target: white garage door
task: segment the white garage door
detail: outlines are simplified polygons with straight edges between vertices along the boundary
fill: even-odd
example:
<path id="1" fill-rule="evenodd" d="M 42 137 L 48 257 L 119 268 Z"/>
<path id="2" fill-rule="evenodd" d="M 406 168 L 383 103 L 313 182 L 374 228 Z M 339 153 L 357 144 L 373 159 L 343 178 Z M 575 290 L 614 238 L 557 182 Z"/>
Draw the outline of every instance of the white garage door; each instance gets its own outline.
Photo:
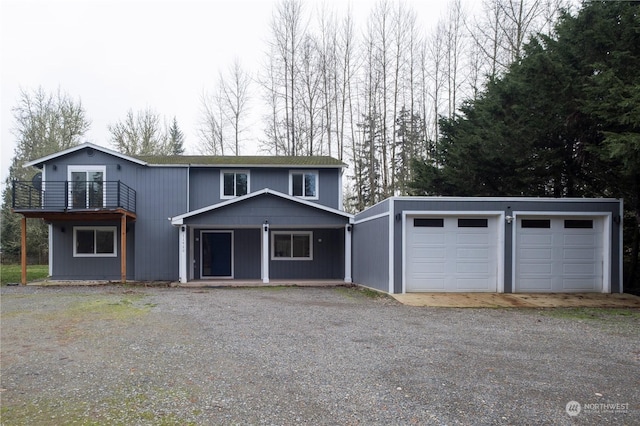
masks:
<path id="1" fill-rule="evenodd" d="M 497 283 L 498 221 L 496 217 L 412 217 L 407 217 L 405 254 L 406 292 L 497 292 Z"/>
<path id="2" fill-rule="evenodd" d="M 523 217 L 517 219 L 516 240 L 516 273 L 515 292 L 601 292 L 603 284 L 603 222 L 602 218 L 566 217 Z"/>

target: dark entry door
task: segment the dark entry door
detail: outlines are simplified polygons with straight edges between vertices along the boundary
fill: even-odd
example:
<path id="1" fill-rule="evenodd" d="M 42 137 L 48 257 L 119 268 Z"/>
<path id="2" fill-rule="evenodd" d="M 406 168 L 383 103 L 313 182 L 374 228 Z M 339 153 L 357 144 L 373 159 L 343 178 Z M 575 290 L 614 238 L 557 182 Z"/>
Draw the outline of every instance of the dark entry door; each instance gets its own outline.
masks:
<path id="1" fill-rule="evenodd" d="M 232 278 L 233 253 L 233 243 L 232 232 L 226 231 L 203 231 L 201 236 L 202 270 L 202 278 Z"/>

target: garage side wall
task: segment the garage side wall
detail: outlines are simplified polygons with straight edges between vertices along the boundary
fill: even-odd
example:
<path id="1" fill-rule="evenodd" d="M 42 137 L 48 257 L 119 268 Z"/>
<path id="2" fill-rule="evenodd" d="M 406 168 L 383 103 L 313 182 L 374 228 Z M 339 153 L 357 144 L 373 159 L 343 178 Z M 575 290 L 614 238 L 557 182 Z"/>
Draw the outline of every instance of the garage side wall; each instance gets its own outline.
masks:
<path id="1" fill-rule="evenodd" d="M 356 219 L 356 224 L 353 229 L 352 244 L 353 249 L 352 256 L 352 268 L 353 282 L 359 284 L 386 292 L 389 292 L 389 268 L 390 264 L 389 247 L 390 242 L 389 237 L 389 222 L 390 218 L 388 214 L 384 214 L 375 218 L 361 222 Z"/>

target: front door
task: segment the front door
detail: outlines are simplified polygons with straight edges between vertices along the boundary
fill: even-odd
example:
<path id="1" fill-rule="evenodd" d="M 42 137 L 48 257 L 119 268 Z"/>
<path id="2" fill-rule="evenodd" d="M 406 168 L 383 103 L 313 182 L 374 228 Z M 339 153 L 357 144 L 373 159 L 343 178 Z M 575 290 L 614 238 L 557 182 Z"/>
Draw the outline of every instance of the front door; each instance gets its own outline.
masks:
<path id="1" fill-rule="evenodd" d="M 202 231 L 201 236 L 201 252 L 202 256 L 201 269 L 201 278 L 233 278 L 233 231 Z"/>

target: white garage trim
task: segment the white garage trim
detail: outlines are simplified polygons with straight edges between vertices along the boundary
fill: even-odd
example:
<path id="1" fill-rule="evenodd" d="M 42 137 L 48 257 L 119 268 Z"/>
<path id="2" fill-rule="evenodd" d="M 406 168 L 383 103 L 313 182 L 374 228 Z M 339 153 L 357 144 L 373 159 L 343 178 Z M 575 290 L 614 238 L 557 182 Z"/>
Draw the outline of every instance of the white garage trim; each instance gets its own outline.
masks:
<path id="1" fill-rule="evenodd" d="M 406 251 L 407 237 L 407 218 L 410 217 L 429 218 L 427 217 L 463 218 L 471 216 L 485 218 L 491 218 L 497 221 L 497 250 L 496 255 L 497 269 L 496 273 L 497 279 L 497 293 L 504 293 L 504 276 L 505 232 L 505 211 L 403 211 L 402 216 L 402 242 L 401 246 L 402 268 L 402 294 L 406 293 L 407 287 L 407 255 Z M 393 216 L 389 219 L 393 220 Z"/>
<path id="2" fill-rule="evenodd" d="M 611 238 L 612 214 L 608 212 L 550 212 L 538 211 L 534 212 L 528 211 L 514 211 L 512 214 L 513 219 L 512 226 L 512 292 L 516 293 L 518 289 L 517 286 L 517 267 L 518 261 L 517 252 L 518 248 L 517 246 L 518 216 L 527 217 L 550 217 L 555 219 L 564 217 L 568 218 L 577 217 L 587 217 L 601 219 L 603 223 L 602 240 L 602 257 L 603 261 L 602 268 L 602 293 L 610 293 L 611 285 Z"/>

